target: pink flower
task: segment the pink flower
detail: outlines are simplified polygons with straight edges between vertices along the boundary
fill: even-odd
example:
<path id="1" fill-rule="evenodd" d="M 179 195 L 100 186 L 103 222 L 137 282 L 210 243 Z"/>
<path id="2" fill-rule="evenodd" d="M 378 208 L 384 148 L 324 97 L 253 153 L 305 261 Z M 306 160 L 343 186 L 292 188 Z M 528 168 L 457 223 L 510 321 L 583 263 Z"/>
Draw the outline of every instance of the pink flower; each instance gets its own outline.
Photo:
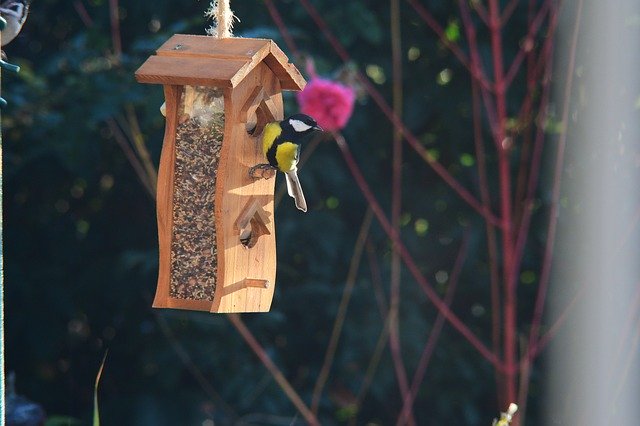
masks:
<path id="1" fill-rule="evenodd" d="M 297 99 L 301 108 L 301 112 L 314 118 L 319 125 L 325 130 L 330 131 L 336 131 L 344 128 L 352 115 L 355 99 L 355 90 L 340 83 L 318 77 L 310 66 L 311 73 L 311 78 L 305 89 L 297 94 Z"/>

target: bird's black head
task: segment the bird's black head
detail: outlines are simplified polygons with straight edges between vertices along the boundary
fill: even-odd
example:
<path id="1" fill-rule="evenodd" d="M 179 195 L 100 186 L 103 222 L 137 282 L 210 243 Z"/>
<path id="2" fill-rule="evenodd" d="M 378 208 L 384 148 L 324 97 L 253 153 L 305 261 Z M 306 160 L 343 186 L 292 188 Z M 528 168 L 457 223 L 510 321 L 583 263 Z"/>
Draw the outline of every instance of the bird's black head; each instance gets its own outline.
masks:
<path id="1" fill-rule="evenodd" d="M 308 134 L 315 131 L 322 131 L 322 129 L 313 118 L 307 115 L 303 114 L 294 114 L 287 118 L 280 123 L 283 128 L 290 128 L 294 132 L 298 134 Z"/>
<path id="2" fill-rule="evenodd" d="M 7 15 L 13 16 L 17 19 L 21 20 L 26 14 L 28 12 L 31 0 L 5 0 L 0 3 L 0 11 Z"/>

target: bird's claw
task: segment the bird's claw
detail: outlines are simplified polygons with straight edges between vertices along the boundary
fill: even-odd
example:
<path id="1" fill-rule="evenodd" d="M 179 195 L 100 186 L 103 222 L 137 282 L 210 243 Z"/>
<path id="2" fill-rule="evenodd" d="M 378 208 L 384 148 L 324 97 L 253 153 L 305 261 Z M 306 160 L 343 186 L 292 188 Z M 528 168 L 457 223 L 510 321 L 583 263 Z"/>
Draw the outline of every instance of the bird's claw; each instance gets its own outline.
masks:
<path id="1" fill-rule="evenodd" d="M 8 63 L 2 59 L 0 59 L 0 68 L 1 68 L 7 71 L 17 73 L 20 71 L 20 66 Z"/>
<path id="2" fill-rule="evenodd" d="M 258 179 L 262 178 L 264 179 L 268 179 L 274 176 L 276 172 L 275 168 L 269 164 L 259 164 L 254 166 L 249 169 L 249 176 L 254 179 Z"/>

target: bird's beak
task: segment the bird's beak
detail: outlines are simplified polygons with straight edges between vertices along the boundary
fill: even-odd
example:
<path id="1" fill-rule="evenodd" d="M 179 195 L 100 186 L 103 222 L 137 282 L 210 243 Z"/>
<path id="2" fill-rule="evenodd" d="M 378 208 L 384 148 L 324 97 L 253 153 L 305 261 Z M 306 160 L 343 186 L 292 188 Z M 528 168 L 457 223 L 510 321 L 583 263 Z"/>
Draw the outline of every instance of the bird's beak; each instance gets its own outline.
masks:
<path id="1" fill-rule="evenodd" d="M 314 130 L 321 131 L 325 131 L 318 125 L 317 125 L 313 127 Z"/>

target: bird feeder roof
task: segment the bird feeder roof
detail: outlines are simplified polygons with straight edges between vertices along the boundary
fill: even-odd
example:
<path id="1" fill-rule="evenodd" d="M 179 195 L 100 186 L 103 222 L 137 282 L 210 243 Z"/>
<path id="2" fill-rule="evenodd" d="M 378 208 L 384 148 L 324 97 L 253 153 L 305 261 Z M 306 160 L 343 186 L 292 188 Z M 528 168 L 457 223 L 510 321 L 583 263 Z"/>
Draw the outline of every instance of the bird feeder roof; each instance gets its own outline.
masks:
<path id="1" fill-rule="evenodd" d="M 219 39 L 208 36 L 199 36 L 178 34 L 173 36 L 158 49 L 155 56 L 150 56 L 135 73 L 137 82 L 173 85 L 195 85 L 234 88 L 260 63 L 264 62 L 280 81 L 281 87 L 285 90 L 302 90 L 307 83 L 295 66 L 289 62 L 288 58 L 273 41 L 266 39 L 238 38 L 229 38 Z"/>

